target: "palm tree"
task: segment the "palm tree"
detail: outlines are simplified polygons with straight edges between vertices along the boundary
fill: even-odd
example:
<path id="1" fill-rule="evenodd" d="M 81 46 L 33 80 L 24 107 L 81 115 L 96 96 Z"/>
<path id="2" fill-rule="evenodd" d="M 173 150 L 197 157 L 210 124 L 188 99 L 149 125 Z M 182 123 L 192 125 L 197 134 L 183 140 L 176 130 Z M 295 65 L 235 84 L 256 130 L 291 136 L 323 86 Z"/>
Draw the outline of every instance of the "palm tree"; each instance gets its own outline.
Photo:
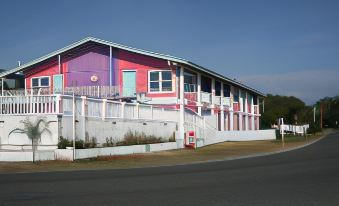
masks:
<path id="1" fill-rule="evenodd" d="M 29 139 L 30 139 L 32 144 L 32 148 L 33 162 L 35 162 L 35 152 L 39 139 L 41 142 L 41 137 L 42 133 L 46 131 L 47 132 L 50 134 L 51 134 L 50 130 L 48 128 L 50 122 L 48 122 L 43 118 L 39 118 L 34 121 L 30 121 L 29 117 L 22 121 L 19 121 L 24 124 L 24 128 L 23 129 L 19 128 L 16 128 L 11 131 L 8 136 L 9 136 L 13 133 L 21 133 L 26 134 Z"/>

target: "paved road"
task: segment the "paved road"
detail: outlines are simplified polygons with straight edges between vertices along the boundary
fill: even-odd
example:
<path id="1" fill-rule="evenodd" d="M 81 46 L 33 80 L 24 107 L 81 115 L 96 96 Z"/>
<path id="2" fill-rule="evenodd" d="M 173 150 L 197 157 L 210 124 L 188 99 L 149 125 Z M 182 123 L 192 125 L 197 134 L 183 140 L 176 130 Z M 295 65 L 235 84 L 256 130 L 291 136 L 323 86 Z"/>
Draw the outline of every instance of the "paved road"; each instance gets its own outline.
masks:
<path id="1" fill-rule="evenodd" d="M 297 150 L 269 156 L 230 161 L 200 164 L 196 165 L 122 170 L 64 172 L 24 174 L 6 174 L 0 175 L 0 205 L 158 205 L 269 205 L 339 205 L 339 132 L 329 136 L 310 146 Z"/>

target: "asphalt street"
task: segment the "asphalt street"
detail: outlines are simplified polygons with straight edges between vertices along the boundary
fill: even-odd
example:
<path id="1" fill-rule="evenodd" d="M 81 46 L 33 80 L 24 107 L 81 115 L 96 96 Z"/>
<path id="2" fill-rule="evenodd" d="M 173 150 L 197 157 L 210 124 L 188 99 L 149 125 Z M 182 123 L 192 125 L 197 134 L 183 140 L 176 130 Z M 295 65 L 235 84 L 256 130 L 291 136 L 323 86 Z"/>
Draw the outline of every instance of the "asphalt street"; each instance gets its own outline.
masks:
<path id="1" fill-rule="evenodd" d="M 0 205 L 158 205 L 264 205 L 315 205 L 319 206 L 328 205 L 339 205 L 339 132 L 336 132 L 317 142 L 304 148 L 274 155 L 237 160 L 206 163 L 192 165 L 133 169 L 56 172 L 12 174 L 0 174 Z"/>

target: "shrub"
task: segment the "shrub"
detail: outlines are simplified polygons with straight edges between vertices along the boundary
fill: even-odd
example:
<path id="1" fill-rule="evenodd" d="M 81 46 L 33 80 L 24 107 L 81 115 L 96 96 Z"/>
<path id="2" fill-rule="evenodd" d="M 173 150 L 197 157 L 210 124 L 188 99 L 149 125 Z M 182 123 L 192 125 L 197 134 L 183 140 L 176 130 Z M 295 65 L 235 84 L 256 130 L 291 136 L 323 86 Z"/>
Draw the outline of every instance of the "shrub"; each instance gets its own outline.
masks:
<path id="1" fill-rule="evenodd" d="M 72 146 L 72 144 L 67 138 L 63 138 L 63 136 L 60 136 L 59 139 L 58 145 L 58 149 L 66 149 L 66 147 L 68 147 Z"/>
<path id="2" fill-rule="evenodd" d="M 153 135 L 146 135 L 144 132 L 140 133 L 139 134 L 136 130 L 134 133 L 132 131 L 128 131 L 124 136 L 124 140 L 116 143 L 117 146 L 130 145 L 148 144 L 161 143 L 166 142 L 161 137 L 157 137 Z"/>
<path id="3" fill-rule="evenodd" d="M 314 136 L 317 132 L 321 132 L 322 131 L 320 125 L 320 123 L 318 122 L 314 122 L 316 123 L 311 123 L 309 129 L 308 128 L 308 133 L 314 134 Z"/>
<path id="4" fill-rule="evenodd" d="M 75 140 L 75 148 L 78 149 L 84 149 L 85 148 L 84 141 L 82 140 Z"/>
<path id="5" fill-rule="evenodd" d="M 173 132 L 172 136 L 169 137 L 168 141 L 171 142 L 175 142 L 176 141 L 175 136 L 175 132 Z"/>
<path id="6" fill-rule="evenodd" d="M 97 145 L 97 141 L 95 137 L 94 137 L 90 140 L 92 141 L 86 142 L 84 144 L 84 148 L 95 148 Z"/>
<path id="7" fill-rule="evenodd" d="M 106 143 L 103 143 L 103 146 L 106 147 L 110 147 L 114 146 L 114 142 L 112 137 L 108 138 L 107 136 L 106 139 Z"/>

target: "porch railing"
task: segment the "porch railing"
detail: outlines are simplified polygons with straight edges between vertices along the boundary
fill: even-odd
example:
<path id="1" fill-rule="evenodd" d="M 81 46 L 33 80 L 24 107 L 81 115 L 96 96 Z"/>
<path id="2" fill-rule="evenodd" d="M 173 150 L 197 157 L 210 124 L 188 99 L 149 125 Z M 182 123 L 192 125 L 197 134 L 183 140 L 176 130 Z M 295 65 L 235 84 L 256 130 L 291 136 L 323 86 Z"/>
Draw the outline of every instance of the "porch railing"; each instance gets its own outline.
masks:
<path id="1" fill-rule="evenodd" d="M 201 92 L 200 96 L 201 94 L 201 102 L 204 103 L 211 103 L 211 96 L 212 98 L 211 93 L 203 92 Z"/>
<path id="2" fill-rule="evenodd" d="M 49 95 L 43 95 L 35 96 L 31 95 L 33 96 L 0 96 L 0 114 L 2 115 L 25 114 L 56 114 L 60 112 L 60 109 L 59 96 Z"/>
<path id="3" fill-rule="evenodd" d="M 77 87 L 65 87 L 63 93 L 63 94 L 68 95 L 72 95 L 74 91 L 75 96 L 76 95 L 81 96 L 95 97 L 102 98 L 116 98 L 120 97 L 119 87 L 117 86 L 81 86 Z"/>

